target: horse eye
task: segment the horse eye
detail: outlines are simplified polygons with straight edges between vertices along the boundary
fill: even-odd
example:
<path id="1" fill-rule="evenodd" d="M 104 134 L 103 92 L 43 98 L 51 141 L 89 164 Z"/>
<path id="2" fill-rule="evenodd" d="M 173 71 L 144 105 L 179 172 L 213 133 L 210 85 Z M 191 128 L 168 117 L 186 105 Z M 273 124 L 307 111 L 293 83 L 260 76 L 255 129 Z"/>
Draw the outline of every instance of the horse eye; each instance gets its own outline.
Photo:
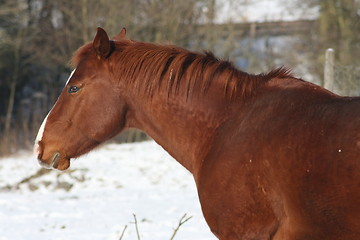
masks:
<path id="1" fill-rule="evenodd" d="M 68 93 L 75 93 L 79 91 L 81 89 L 79 87 L 75 86 L 70 86 L 68 90 Z"/>

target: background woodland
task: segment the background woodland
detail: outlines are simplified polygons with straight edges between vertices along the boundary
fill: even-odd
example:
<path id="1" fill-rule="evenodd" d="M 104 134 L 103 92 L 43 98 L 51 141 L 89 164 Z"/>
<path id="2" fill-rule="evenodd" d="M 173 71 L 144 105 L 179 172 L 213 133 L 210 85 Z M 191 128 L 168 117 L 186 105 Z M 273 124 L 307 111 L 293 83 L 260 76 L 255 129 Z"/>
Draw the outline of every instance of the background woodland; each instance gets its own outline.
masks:
<path id="1" fill-rule="evenodd" d="M 127 36 L 135 40 L 162 43 L 172 43 L 196 51 L 211 50 L 220 58 L 232 60 L 241 70 L 256 73 L 269 70 L 274 67 L 285 66 L 294 68 L 295 75 L 321 85 L 323 77 L 324 53 L 327 48 L 333 48 L 335 52 L 335 76 L 338 92 L 345 95 L 360 95 L 360 0 L 305 0 L 283 1 L 290 13 L 295 9 L 302 9 L 305 15 L 302 20 L 253 22 L 230 19 L 219 21 L 219 14 L 224 1 L 206 0 L 101 0 L 80 0 L 76 1 L 60 0 L 0 0 L 0 155 L 9 154 L 19 150 L 31 148 L 37 131 L 43 119 L 56 100 L 72 69 L 68 62 L 75 50 L 80 46 L 92 40 L 98 26 L 104 27 L 110 35 L 115 35 L 125 26 L 128 31 Z M 119 141 L 136 141 L 146 138 L 146 134 L 136 131 L 129 131 L 115 138 Z M 242 7 L 252 5 L 256 0 L 228 0 L 232 10 L 242 14 Z M 307 10 L 316 8 L 319 14 L 314 18 L 306 19 Z"/>

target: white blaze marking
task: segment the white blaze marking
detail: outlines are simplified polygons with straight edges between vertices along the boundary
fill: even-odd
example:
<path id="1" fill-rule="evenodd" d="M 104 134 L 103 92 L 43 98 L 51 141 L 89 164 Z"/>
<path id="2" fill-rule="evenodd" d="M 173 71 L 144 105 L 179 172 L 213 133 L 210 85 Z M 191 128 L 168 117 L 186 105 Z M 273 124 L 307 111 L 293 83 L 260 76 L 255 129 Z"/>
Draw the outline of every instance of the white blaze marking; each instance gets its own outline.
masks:
<path id="1" fill-rule="evenodd" d="M 76 67 L 71 73 L 66 83 L 65 82 L 65 87 L 67 85 L 74 73 L 76 69 Z"/>
<path id="2" fill-rule="evenodd" d="M 47 120 L 48 117 L 51 112 L 51 111 L 54 107 L 57 104 L 55 103 L 53 107 L 49 112 L 43 121 L 38 132 L 35 142 L 35 146 L 34 150 L 36 154 L 38 150 L 37 149 L 37 143 L 42 140 L 43 134 Z M 76 69 L 74 69 L 71 73 L 65 85 L 66 86 L 73 75 Z"/>

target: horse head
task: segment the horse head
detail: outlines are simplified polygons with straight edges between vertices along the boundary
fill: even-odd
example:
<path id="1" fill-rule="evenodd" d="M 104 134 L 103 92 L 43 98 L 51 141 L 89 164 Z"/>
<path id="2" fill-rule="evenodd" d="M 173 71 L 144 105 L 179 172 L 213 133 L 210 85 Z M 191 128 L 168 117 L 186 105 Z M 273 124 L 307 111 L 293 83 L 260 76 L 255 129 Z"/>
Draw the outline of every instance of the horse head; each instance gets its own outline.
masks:
<path id="1" fill-rule="evenodd" d="M 114 51 L 114 42 L 110 40 L 106 32 L 102 29 L 98 28 L 97 33 L 92 43 L 86 44 L 77 51 L 75 61 L 76 67 L 69 78 L 57 101 L 44 120 L 37 135 L 35 142 L 34 151 L 41 165 L 45 167 L 63 170 L 67 169 L 70 165 L 70 159 L 75 158 L 89 151 L 98 145 L 120 132 L 125 126 L 125 122 L 127 110 L 126 100 L 122 96 L 121 91 L 112 75 L 112 64 L 110 60 L 111 56 Z M 126 30 L 124 28 L 113 40 L 118 40 L 125 37 Z"/>

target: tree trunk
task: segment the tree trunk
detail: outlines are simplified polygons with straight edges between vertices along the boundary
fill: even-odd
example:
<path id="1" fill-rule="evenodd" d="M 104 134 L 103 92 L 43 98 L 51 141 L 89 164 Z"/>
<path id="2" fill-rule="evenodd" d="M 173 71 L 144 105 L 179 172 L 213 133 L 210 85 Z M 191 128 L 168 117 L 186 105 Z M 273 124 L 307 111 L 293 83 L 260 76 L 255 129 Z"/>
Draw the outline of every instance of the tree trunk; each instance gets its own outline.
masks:
<path id="1" fill-rule="evenodd" d="M 4 148 L 0 150 L 4 151 L 9 150 L 11 124 L 14 106 L 15 100 L 16 90 L 19 73 L 20 67 L 19 69 L 20 61 L 20 52 L 23 34 L 23 29 L 19 29 L 17 34 L 17 38 L 15 39 L 14 58 L 14 66 L 10 86 L 10 92 L 9 96 L 7 109 L 5 119 L 4 136 L 3 134 L 2 148 Z"/>

